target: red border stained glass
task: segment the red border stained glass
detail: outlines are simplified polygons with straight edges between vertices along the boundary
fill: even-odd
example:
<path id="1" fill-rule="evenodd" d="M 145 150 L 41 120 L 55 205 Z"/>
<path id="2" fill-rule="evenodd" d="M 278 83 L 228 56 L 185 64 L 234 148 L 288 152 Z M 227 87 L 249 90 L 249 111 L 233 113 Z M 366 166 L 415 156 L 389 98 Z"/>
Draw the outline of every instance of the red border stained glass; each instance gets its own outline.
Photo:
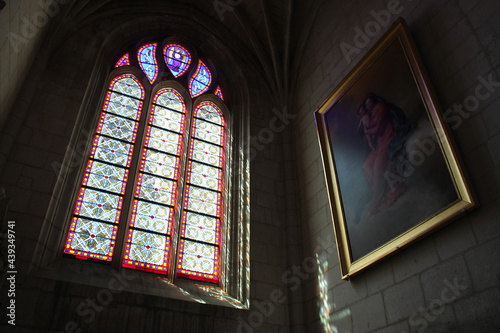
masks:
<path id="1" fill-rule="evenodd" d="M 108 90 L 112 90 L 137 99 L 143 100 L 145 96 L 145 89 L 137 78 L 132 74 L 123 74 L 114 78 L 110 83 Z M 137 95 L 136 89 L 140 89 L 139 90 L 140 95 Z"/>
<path id="2" fill-rule="evenodd" d="M 179 246 L 179 254 L 177 264 L 177 276 L 214 283 L 218 283 L 219 277 L 222 216 L 223 180 L 224 168 L 225 121 L 221 110 L 214 102 L 206 101 L 197 105 L 193 113 L 193 127 L 190 139 L 188 158 L 188 165 L 181 226 L 181 240 Z M 201 137 L 196 134 L 199 129 L 200 124 L 208 124 L 212 127 L 210 132 L 222 138 L 210 141 L 208 137 Z M 188 224 L 188 215 L 192 216 L 195 222 L 190 225 L 191 233 L 187 232 Z M 206 181 L 208 171 L 212 171 L 213 184 Z M 205 159 L 205 156 L 212 156 L 215 160 Z M 200 166 L 195 172 L 194 163 Z M 205 219 L 211 223 L 204 223 L 200 219 Z M 194 174 L 200 181 L 194 181 Z"/>
<path id="3" fill-rule="evenodd" d="M 107 183 L 109 184 L 103 184 L 97 187 L 98 188 L 108 189 L 110 191 L 121 195 L 125 194 L 125 190 L 128 179 L 129 169 L 123 170 L 123 175 L 117 175 L 112 173 L 112 171 L 110 175 L 99 175 L 100 178 L 104 178 L 103 182 Z M 93 160 L 89 160 L 84 177 L 82 182 L 82 186 L 89 187 L 89 180 L 92 173 L 93 166 L 101 162 Z M 103 168 L 110 168 L 111 170 L 120 172 L 120 169 L 115 166 L 105 164 L 101 164 Z M 121 183 L 118 189 L 110 189 L 109 183 L 112 182 L 117 183 Z"/>
<path id="4" fill-rule="evenodd" d="M 152 220 L 157 219 L 161 219 L 166 222 L 167 222 L 166 233 L 169 234 L 171 233 L 173 227 L 174 217 L 174 212 L 172 207 L 168 207 L 162 206 L 158 204 L 153 204 L 146 202 L 142 202 L 139 200 L 135 199 L 132 210 L 131 217 L 130 226 L 132 227 L 136 226 L 136 223 L 138 215 L 141 215 L 141 212 L 139 212 L 139 206 L 142 204 L 149 207 L 152 206 L 158 208 L 164 208 L 168 212 L 166 216 L 150 215 L 149 214 L 153 214 L 150 209 L 147 211 L 148 215 L 145 216 Z M 147 230 L 154 230 L 154 228 L 146 229 Z M 145 215 L 143 211 L 142 215 Z M 155 211 L 158 212 L 158 210 Z"/>
<path id="5" fill-rule="evenodd" d="M 79 194 L 75 206 L 74 215 L 69 229 L 64 251 L 66 253 L 80 259 L 93 259 L 107 261 L 111 261 L 116 240 L 116 236 L 123 203 L 123 196 L 128 179 L 128 175 L 137 131 L 137 121 L 121 118 L 110 112 L 109 93 L 103 105 L 103 109 L 96 131 Z M 144 98 L 144 89 L 138 80 L 131 74 L 123 74 L 112 79 L 109 86 L 109 92 L 122 94 L 128 96 L 128 105 L 131 112 L 139 119 L 142 108 L 142 101 L 133 96 Z M 107 121 L 106 115 L 112 115 L 114 121 L 121 119 L 128 124 L 131 131 L 127 142 L 122 141 L 122 133 L 110 131 L 106 135 L 100 134 L 107 125 L 116 126 Z M 107 186 L 111 181 L 114 186 Z"/>
<path id="6" fill-rule="evenodd" d="M 200 280 L 209 282 L 214 283 L 218 283 L 219 279 L 219 247 L 213 247 L 213 260 L 212 272 L 210 273 L 202 272 L 186 269 L 183 266 L 183 255 L 186 253 L 185 248 L 186 239 L 181 239 L 179 247 L 179 251 L 180 255 L 179 257 L 177 275 L 179 277 L 185 277 L 191 279 Z M 198 254 L 194 257 L 201 260 L 206 259 L 212 259 L 211 257 L 202 258 L 202 255 Z M 202 242 L 197 244 L 203 244 Z"/>
<path id="7" fill-rule="evenodd" d="M 130 258 L 133 252 L 132 248 L 134 244 L 132 239 L 133 239 L 134 232 L 141 232 L 134 229 L 129 229 L 126 246 L 124 258 L 122 265 L 123 267 L 141 270 L 153 272 L 163 274 L 167 274 L 168 262 L 168 258 L 170 247 L 170 237 L 165 237 L 165 243 L 163 247 L 158 249 L 162 252 L 162 260 L 161 264 L 156 264 L 143 261 L 131 260 Z M 150 245 L 145 245 L 146 251 L 150 250 Z"/>
<path id="8" fill-rule="evenodd" d="M 148 79 L 151 84 L 155 82 L 158 76 L 159 71 L 158 64 L 156 57 L 156 53 L 157 43 L 149 43 L 141 46 L 137 52 L 137 58 L 140 66 L 143 71 L 146 75 Z"/>
<path id="9" fill-rule="evenodd" d="M 224 101 L 224 97 L 223 96 L 222 91 L 219 85 L 216 88 L 216 89 L 214 93 L 217 96 L 223 101 Z"/>
<path id="10" fill-rule="evenodd" d="M 204 93 L 209 89 L 212 82 L 212 76 L 211 72 L 208 67 L 203 61 L 199 60 L 197 68 L 195 72 L 189 81 L 189 92 L 193 98 L 198 96 Z"/>
<path id="11" fill-rule="evenodd" d="M 224 116 L 222 112 L 216 104 L 210 101 L 203 101 L 198 105 L 194 111 L 194 117 L 200 118 L 214 123 L 220 125 L 224 127 L 226 125 Z"/>
<path id="12" fill-rule="evenodd" d="M 64 251 L 66 253 L 74 256 L 79 259 L 83 259 L 85 260 L 89 258 L 92 259 L 96 259 L 106 261 L 111 261 L 116 241 L 116 237 L 118 228 L 116 225 L 112 226 L 112 233 L 110 242 L 109 251 L 105 254 L 93 253 L 85 251 L 73 249 L 71 245 L 75 236 L 75 231 L 78 220 L 78 217 L 74 217 L 72 221 L 71 225 L 69 229 L 68 237 Z"/>
<path id="13" fill-rule="evenodd" d="M 198 219 L 203 218 L 207 219 L 212 220 L 213 224 L 212 226 L 204 226 L 198 221 L 198 225 L 195 226 L 203 231 L 204 230 L 209 230 L 214 231 L 214 238 L 211 243 L 216 245 L 220 245 L 221 227 L 220 219 L 218 218 L 205 216 L 191 212 L 184 211 L 182 217 L 182 224 L 180 234 L 181 237 L 186 238 L 187 234 L 186 232 L 188 223 L 188 215 L 192 215 L 198 218 Z"/>
<path id="14" fill-rule="evenodd" d="M 139 125 L 138 121 L 133 123 L 133 127 L 129 125 L 129 129 L 125 127 L 133 122 L 128 122 L 128 124 L 126 119 L 120 121 L 122 124 L 109 124 L 109 119 L 107 125 L 112 125 L 108 127 L 110 127 L 117 131 L 127 132 L 127 129 L 130 134 L 124 133 L 117 138 L 124 140 L 128 142 L 135 142 Z M 103 134 L 103 128 L 105 127 L 108 113 L 102 111 L 100 120 L 97 129 L 96 133 Z M 123 128 L 120 128 L 120 125 L 124 125 Z M 115 117 L 114 115 L 110 115 L 110 117 Z M 117 116 L 115 119 L 120 120 Z M 115 135 L 109 135 L 115 137 Z"/>
<path id="15" fill-rule="evenodd" d="M 220 108 L 213 102 L 201 102 L 193 111 L 192 129 L 188 147 L 185 184 L 185 199 L 181 207 L 176 207 L 180 186 L 182 144 L 186 127 L 186 106 L 181 95 L 172 88 L 162 88 L 153 97 L 140 158 L 122 266 L 130 268 L 167 274 L 170 263 L 177 264 L 177 276 L 215 283 L 219 282 L 221 241 L 223 225 L 222 216 L 224 191 L 225 129 L 225 120 Z M 132 74 L 122 74 L 111 80 L 96 131 L 67 238 L 64 252 L 81 259 L 111 260 L 114 249 L 126 186 L 146 90 Z M 190 67 L 192 56 L 182 45 L 170 43 L 163 47 L 164 62 L 176 78 L 184 75 Z M 136 54 L 140 67 L 152 84 L 157 80 L 159 73 L 158 59 L 156 55 L 158 43 L 150 43 L 140 47 Z M 204 62 L 199 59 L 195 73 L 189 78 L 188 89 L 193 98 L 207 92 L 212 84 L 212 73 Z M 171 240 L 176 223 L 180 224 L 177 262 L 169 258 Z M 130 53 L 126 52 L 116 63 L 115 67 L 130 66 Z M 157 186 L 164 198 L 155 201 L 154 196 L 142 195 L 142 191 L 154 193 Z M 218 84 L 213 93 L 224 101 L 221 88 Z M 134 251 L 139 254 L 140 260 L 131 256 Z M 175 222 L 174 217 L 180 215 L 182 220 Z"/>
<path id="16" fill-rule="evenodd" d="M 183 75 L 188 69 L 191 63 L 192 56 L 186 48 L 178 44 L 171 43 L 166 45 L 163 50 L 164 58 L 165 62 L 167 66 L 171 72 L 175 77 L 179 77 Z"/>
<path id="17" fill-rule="evenodd" d="M 118 60 L 115 66 L 115 68 L 117 68 L 123 66 L 130 65 L 129 53 L 127 52 Z"/>
<path id="18" fill-rule="evenodd" d="M 182 96 L 172 88 L 163 88 L 153 96 L 140 163 L 140 168 L 134 192 L 134 206 L 131 214 L 129 230 L 123 262 L 124 267 L 166 274 L 169 263 L 169 247 L 173 226 L 173 217 L 175 212 L 178 195 L 178 185 L 181 152 L 186 120 L 185 116 L 186 106 Z M 160 222 L 168 221 L 168 229 L 163 232 L 137 223 L 139 216 L 137 207 L 141 204 L 155 210 L 166 209 L 170 212 L 167 219 L 162 218 Z M 146 177 L 149 181 L 172 183 L 169 200 L 154 200 L 156 193 L 148 194 L 148 185 L 143 181 Z M 145 166 L 153 161 L 148 158 L 148 152 L 164 158 L 169 158 L 175 162 L 169 166 L 174 169 L 169 176 L 157 172 L 157 168 L 149 169 Z M 144 248 L 151 245 L 147 239 L 165 239 L 163 262 L 159 262 L 158 253 L 159 249 Z M 163 141 L 169 134 L 178 136 L 175 148 L 171 151 L 156 143 Z M 133 233 L 140 233 L 143 240 L 141 245 L 133 243 Z M 177 129 L 177 133 L 172 132 L 171 122 L 181 122 L 173 127 Z M 170 118 L 172 112 L 181 115 L 175 120 Z M 151 220 L 158 220 L 157 214 L 151 213 Z M 155 132 L 158 137 L 151 139 Z M 154 187 L 155 191 L 160 189 Z M 156 257 L 154 261 L 151 256 Z M 156 119 L 161 118 L 161 122 Z M 173 144 L 173 140 L 168 143 Z M 156 166 L 163 167 L 159 164 Z"/>

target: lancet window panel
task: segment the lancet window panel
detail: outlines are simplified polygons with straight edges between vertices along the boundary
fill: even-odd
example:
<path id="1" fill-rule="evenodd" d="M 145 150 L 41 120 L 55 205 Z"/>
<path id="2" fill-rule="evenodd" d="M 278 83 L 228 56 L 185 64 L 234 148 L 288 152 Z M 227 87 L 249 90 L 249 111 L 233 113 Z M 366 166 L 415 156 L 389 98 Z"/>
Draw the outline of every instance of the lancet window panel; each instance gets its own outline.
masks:
<path id="1" fill-rule="evenodd" d="M 123 263 L 124 267 L 155 272 L 163 274 L 168 274 L 170 247 L 172 242 L 174 219 L 179 188 L 180 161 L 184 134 L 186 126 L 186 106 L 182 97 L 175 89 L 165 88 L 158 91 L 153 98 L 150 110 L 137 181 L 135 187 L 134 204 L 131 216 Z"/>
<path id="2" fill-rule="evenodd" d="M 143 87 L 136 77 L 130 74 L 124 74 L 118 76 L 111 81 L 105 100 L 87 164 L 77 199 L 64 250 L 65 253 L 81 259 L 93 259 L 107 261 L 112 259 L 123 203 L 123 198 L 128 180 L 129 170 L 138 128 L 138 121 L 141 114 L 145 92 Z"/>
<path id="3" fill-rule="evenodd" d="M 193 115 L 193 122 L 189 148 L 189 153 L 181 228 L 178 263 L 177 264 L 177 276 L 186 277 L 215 283 L 219 282 L 220 268 L 220 252 L 222 225 L 224 185 L 223 181 L 225 153 L 224 149 L 225 139 L 225 122 L 220 109 L 214 103 L 206 101 L 199 104 L 195 109 Z"/>

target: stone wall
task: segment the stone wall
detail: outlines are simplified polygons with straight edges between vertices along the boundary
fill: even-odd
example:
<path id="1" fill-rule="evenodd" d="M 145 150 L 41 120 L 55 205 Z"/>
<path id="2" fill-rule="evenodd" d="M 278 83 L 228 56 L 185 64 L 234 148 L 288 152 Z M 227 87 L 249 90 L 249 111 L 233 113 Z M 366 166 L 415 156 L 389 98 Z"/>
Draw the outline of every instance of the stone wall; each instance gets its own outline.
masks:
<path id="1" fill-rule="evenodd" d="M 322 266 L 326 272 L 327 293 L 318 296 L 318 277 L 313 274 L 304 283 L 307 332 L 404 332 L 413 331 L 445 332 L 494 331 L 499 329 L 499 264 L 500 244 L 498 222 L 500 191 L 499 157 L 500 134 L 499 119 L 500 93 L 500 27 L 498 23 L 500 5 L 499 1 L 372 1 L 324 2 L 307 45 L 298 75 L 295 103 L 298 117 L 294 123 L 296 132 L 295 147 L 299 181 L 304 252 L 304 260 L 315 256 L 318 250 L 329 253 Z M 469 96 L 476 96 L 478 87 L 491 80 L 488 94 L 456 121 L 449 124 L 481 205 L 478 209 L 404 250 L 347 281 L 341 279 L 330 209 L 313 113 L 398 17 L 405 19 L 410 29 L 443 109 L 451 116 L 455 105 L 473 101 Z M 439 302 L 449 283 L 456 283 L 456 298 L 448 302 Z M 330 307 L 329 320 L 322 324 L 319 314 L 324 307 L 325 296 Z M 360 39 L 358 31 L 364 31 L 367 26 L 372 29 L 367 40 Z M 358 48 L 352 52 L 343 52 L 340 46 L 342 42 Z"/>
<path id="2" fill-rule="evenodd" d="M 43 1 L 29 0 L 12 1 L 6 0 L 6 5 L 0 13 L 0 59 L 3 59 L 0 63 L 0 129 L 4 125 L 9 111 L 29 70 L 32 63 L 35 59 L 49 22 L 60 10 L 60 6 L 67 0 L 55 1 L 47 0 Z"/>

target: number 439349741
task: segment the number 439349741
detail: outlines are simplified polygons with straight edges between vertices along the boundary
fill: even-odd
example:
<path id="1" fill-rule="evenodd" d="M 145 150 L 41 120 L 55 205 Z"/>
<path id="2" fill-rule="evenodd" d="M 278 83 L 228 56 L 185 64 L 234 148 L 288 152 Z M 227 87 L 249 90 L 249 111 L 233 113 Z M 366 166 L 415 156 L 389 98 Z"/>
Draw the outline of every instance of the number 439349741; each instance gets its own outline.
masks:
<path id="1" fill-rule="evenodd" d="M 9 221 L 8 224 L 8 255 L 9 269 L 14 269 L 15 257 L 15 233 L 14 229 L 15 223 L 14 221 Z"/>

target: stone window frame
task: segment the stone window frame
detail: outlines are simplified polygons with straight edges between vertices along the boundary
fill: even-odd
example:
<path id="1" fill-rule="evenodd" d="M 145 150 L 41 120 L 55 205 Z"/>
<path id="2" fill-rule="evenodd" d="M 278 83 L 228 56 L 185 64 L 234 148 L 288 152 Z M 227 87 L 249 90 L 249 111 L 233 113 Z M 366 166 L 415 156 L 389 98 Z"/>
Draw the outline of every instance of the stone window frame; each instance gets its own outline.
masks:
<path id="1" fill-rule="evenodd" d="M 123 290 L 127 291 L 177 299 L 244 309 L 249 309 L 250 267 L 249 249 L 250 217 L 250 188 L 249 173 L 250 159 L 248 146 L 249 128 L 249 112 L 246 89 L 244 84 L 233 92 L 234 102 L 229 108 L 228 142 L 232 149 L 232 155 L 228 169 L 228 180 L 231 184 L 232 191 L 229 204 L 232 208 L 228 217 L 233 223 L 226 236 L 229 241 L 224 259 L 225 273 L 221 275 L 220 286 L 195 280 L 177 279 L 170 281 L 160 277 L 156 274 L 123 268 L 117 259 L 118 264 L 102 265 L 65 257 L 62 251 L 66 240 L 70 217 L 74 208 L 74 196 L 77 188 L 79 188 L 92 140 L 106 91 L 109 85 L 109 74 L 120 72 L 120 68 L 111 70 L 120 55 L 116 50 L 121 48 L 119 44 L 126 45 L 131 43 L 119 43 L 120 29 L 117 29 L 102 46 L 86 90 L 65 155 L 42 228 L 30 269 L 30 273 L 40 277 L 107 288 L 118 276 L 123 275 L 132 282 L 123 285 Z M 146 86 L 150 83 L 139 68 L 125 70 L 133 74 Z M 208 100 L 216 98 L 203 95 L 193 100 L 193 106 L 201 100 Z M 231 87 L 242 78 L 227 78 Z M 140 41 L 139 35 L 145 28 L 137 30 L 135 37 L 127 36 Z M 146 100 L 143 112 L 149 112 L 147 105 Z M 80 172 L 72 172 L 76 164 Z"/>

